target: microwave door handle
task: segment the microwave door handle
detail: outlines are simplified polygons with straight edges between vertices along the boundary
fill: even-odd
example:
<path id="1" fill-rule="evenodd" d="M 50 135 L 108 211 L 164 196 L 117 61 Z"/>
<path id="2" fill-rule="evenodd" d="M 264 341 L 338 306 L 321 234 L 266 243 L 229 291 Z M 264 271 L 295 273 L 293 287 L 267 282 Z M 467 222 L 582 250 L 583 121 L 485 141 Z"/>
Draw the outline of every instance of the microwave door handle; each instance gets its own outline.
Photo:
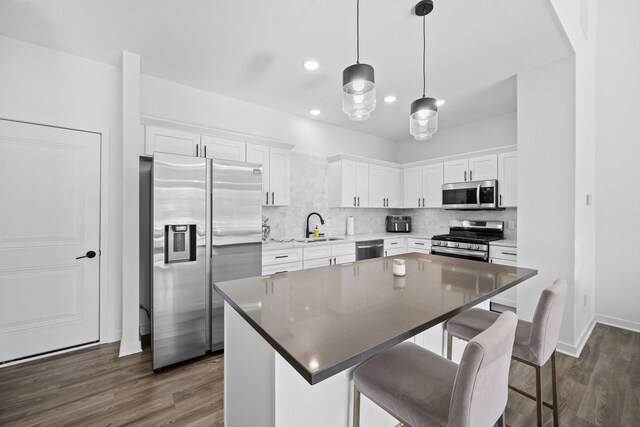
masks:
<path id="1" fill-rule="evenodd" d="M 478 184 L 476 189 L 477 203 L 477 204 L 479 208 L 481 204 L 480 197 L 480 190 L 481 186 L 482 185 Z"/>

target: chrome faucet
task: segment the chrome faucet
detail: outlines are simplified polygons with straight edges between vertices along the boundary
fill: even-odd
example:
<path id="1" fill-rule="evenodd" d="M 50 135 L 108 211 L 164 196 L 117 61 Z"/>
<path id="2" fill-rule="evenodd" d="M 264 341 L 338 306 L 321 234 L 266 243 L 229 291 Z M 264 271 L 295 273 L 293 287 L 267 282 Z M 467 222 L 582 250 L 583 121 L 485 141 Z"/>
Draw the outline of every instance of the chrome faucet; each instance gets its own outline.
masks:
<path id="1" fill-rule="evenodd" d="M 325 222 L 324 221 L 320 214 L 316 212 L 312 212 L 307 216 L 306 225 L 306 238 L 310 238 L 309 237 L 312 233 L 309 229 L 309 220 L 311 216 L 316 215 L 318 216 L 320 220 L 322 225 L 324 225 Z"/>

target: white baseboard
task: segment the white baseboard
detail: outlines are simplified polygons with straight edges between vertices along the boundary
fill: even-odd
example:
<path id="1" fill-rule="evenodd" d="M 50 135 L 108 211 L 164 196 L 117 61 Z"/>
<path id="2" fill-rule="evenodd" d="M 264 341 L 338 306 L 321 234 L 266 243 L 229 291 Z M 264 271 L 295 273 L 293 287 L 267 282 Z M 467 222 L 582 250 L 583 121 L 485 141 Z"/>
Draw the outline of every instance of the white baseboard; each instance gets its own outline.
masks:
<path id="1" fill-rule="evenodd" d="M 621 319 L 613 317 L 602 315 L 596 314 L 595 317 L 596 322 L 602 324 L 640 333 L 640 323 Z"/>
<path id="2" fill-rule="evenodd" d="M 69 348 L 62 350 L 52 352 L 22 359 L 15 361 L 10 362 L 0 365 L 0 369 L 16 365 L 33 361 L 50 357 L 79 350 L 99 345 L 102 344 L 99 342 L 83 345 Z"/>
<path id="3" fill-rule="evenodd" d="M 556 349 L 560 353 L 574 357 L 579 358 L 582 351 L 591 334 L 596 323 L 596 319 L 592 318 L 578 340 L 576 345 L 573 345 L 562 342 L 559 342 Z"/>
<path id="4" fill-rule="evenodd" d="M 121 341 L 120 346 L 119 357 L 122 357 L 141 352 L 142 350 L 141 346 L 141 342 L 139 339 L 134 341 L 129 342 Z"/>

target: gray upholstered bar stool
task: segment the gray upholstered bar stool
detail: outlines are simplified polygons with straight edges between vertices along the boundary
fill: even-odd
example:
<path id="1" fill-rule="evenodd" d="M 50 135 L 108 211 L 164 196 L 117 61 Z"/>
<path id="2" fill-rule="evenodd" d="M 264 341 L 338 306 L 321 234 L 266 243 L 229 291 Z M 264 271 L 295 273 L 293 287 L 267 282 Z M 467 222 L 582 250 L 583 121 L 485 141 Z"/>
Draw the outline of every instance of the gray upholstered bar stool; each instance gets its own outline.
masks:
<path id="1" fill-rule="evenodd" d="M 565 280 L 557 278 L 551 286 L 542 292 L 531 323 L 522 320 L 518 320 L 512 358 L 535 368 L 536 372 L 536 397 L 513 386 L 509 388 L 531 399 L 536 401 L 537 425 L 543 426 L 543 405 L 553 409 L 554 426 L 559 426 L 558 415 L 556 368 L 556 348 L 558 341 L 565 302 L 567 285 Z M 481 309 L 470 309 L 451 319 L 447 322 L 446 327 L 448 334 L 447 358 L 451 360 L 452 342 L 452 336 L 467 341 L 492 326 L 499 314 Z M 553 405 L 543 401 L 542 394 L 541 369 L 550 358 L 552 363 L 552 383 Z"/>
<path id="2" fill-rule="evenodd" d="M 501 417 L 506 406 L 508 391 L 508 374 L 517 320 L 516 316 L 509 312 L 501 315 L 491 327 L 471 340 L 466 347 L 459 366 L 413 343 L 402 343 L 366 361 L 354 370 L 354 427 L 359 427 L 360 417 L 360 392 L 407 426 L 485 427 L 494 425 Z"/>

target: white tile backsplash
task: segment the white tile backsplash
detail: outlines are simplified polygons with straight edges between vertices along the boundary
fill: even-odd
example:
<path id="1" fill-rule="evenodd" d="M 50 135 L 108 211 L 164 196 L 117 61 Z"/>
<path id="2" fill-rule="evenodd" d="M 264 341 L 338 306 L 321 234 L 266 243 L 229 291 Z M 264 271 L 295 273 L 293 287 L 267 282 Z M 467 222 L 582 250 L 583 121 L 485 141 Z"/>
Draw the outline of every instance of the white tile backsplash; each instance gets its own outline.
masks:
<path id="1" fill-rule="evenodd" d="M 317 224 L 319 229 L 327 234 L 338 235 L 345 234 L 347 216 L 355 216 L 355 234 L 383 232 L 385 227 L 385 217 L 390 214 L 407 214 L 412 216 L 414 231 L 429 234 L 440 234 L 448 231 L 448 222 L 452 219 L 464 219 L 501 220 L 505 222 L 505 238 L 516 239 L 516 230 L 506 230 L 507 221 L 516 221 L 516 209 L 507 209 L 503 211 L 477 211 L 473 212 L 447 211 L 439 209 L 415 209 L 345 208 L 328 208 L 328 163 L 326 158 L 297 152 L 291 152 L 291 205 L 287 207 L 263 207 L 263 217 L 268 217 L 271 228 L 271 236 L 277 238 L 300 238 L 304 236 L 307 215 L 312 212 L 318 212 L 325 219 L 325 226 L 320 225 L 317 215 L 310 218 L 310 229 L 313 230 Z"/>

